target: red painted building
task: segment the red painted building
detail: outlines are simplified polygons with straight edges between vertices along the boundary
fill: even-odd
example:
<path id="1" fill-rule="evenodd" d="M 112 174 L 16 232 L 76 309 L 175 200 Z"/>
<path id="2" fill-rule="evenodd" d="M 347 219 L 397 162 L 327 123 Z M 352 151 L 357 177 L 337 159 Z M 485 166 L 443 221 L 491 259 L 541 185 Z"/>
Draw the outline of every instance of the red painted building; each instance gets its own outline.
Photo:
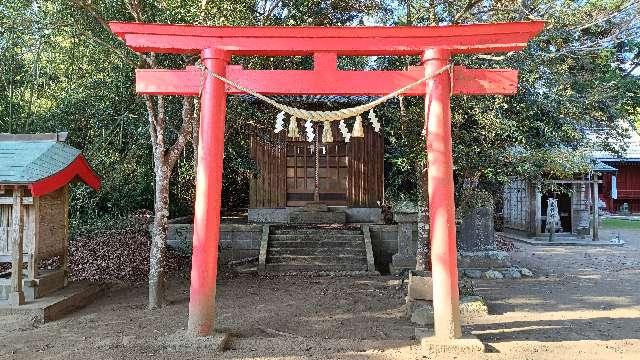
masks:
<path id="1" fill-rule="evenodd" d="M 629 145 L 622 157 L 616 157 L 611 154 L 599 154 L 595 157 L 600 161 L 616 169 L 603 174 L 599 193 L 607 211 L 614 213 L 624 212 L 626 207 L 631 213 L 640 213 L 640 135 L 634 130 L 632 130 Z"/>

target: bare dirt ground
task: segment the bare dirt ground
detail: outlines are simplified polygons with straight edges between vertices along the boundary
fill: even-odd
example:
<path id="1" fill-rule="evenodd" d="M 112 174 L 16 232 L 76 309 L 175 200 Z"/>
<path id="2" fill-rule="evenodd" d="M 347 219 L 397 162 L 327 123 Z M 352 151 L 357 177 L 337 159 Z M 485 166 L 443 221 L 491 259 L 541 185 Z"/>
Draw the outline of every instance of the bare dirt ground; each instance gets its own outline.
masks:
<path id="1" fill-rule="evenodd" d="M 185 329 L 187 316 L 188 281 L 179 276 L 171 282 L 171 305 L 157 311 L 146 310 L 146 288 L 113 288 L 109 294 L 92 305 L 61 320 L 37 326 L 27 319 L 8 317 L 0 318 L 0 359 L 184 359 L 201 358 L 234 359 L 433 359 L 451 358 L 466 359 L 640 359 L 640 231 L 627 230 L 620 233 L 628 245 L 619 248 L 567 247 L 534 247 L 518 244 L 512 255 L 514 263 L 532 269 L 537 276 L 529 279 L 499 280 L 473 280 L 478 292 L 488 300 L 492 315 L 465 324 L 464 331 L 473 333 L 486 343 L 491 353 L 467 355 L 459 354 L 438 355 L 426 354 L 413 338 L 413 328 L 404 315 L 404 291 L 395 277 L 266 277 L 224 274 L 218 281 L 217 328 L 234 334 L 228 350 L 223 353 L 159 341 Z M 603 231 L 603 239 L 612 235 Z"/>

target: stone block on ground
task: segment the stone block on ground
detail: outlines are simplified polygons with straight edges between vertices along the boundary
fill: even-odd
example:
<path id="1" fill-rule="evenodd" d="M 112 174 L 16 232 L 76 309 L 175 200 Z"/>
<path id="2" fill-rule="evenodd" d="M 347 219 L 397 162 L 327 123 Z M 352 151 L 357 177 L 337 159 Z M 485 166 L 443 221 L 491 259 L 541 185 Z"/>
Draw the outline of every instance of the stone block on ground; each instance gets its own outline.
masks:
<path id="1" fill-rule="evenodd" d="M 419 218 L 419 214 L 416 212 L 394 212 L 393 215 L 394 220 L 399 223 L 414 223 L 418 222 Z"/>
<path id="2" fill-rule="evenodd" d="M 431 301 L 416 300 L 409 300 L 407 303 L 407 313 L 410 318 L 411 322 L 422 326 L 427 325 L 433 325 L 434 321 L 434 314 L 433 305 Z"/>
<path id="3" fill-rule="evenodd" d="M 391 265 L 394 270 L 407 269 L 414 269 L 416 265 L 416 253 L 417 239 L 414 235 L 414 230 L 418 217 L 418 213 L 412 213 L 396 212 L 394 215 L 394 220 L 398 223 L 397 228 L 397 253 L 392 256 L 392 263 Z"/>
<path id="4" fill-rule="evenodd" d="M 503 275 L 505 278 L 512 279 L 516 279 L 521 278 L 521 274 L 519 270 L 515 268 L 510 268 L 503 271 Z"/>
<path id="5" fill-rule="evenodd" d="M 496 250 L 496 246 L 494 226 L 493 207 L 481 207 L 473 209 L 463 217 L 459 231 L 458 242 L 458 248 L 463 251 L 492 250 Z"/>
<path id="6" fill-rule="evenodd" d="M 534 275 L 529 269 L 525 268 L 520 268 L 519 270 L 521 275 L 524 277 L 533 277 Z"/>
<path id="7" fill-rule="evenodd" d="M 430 272 L 409 271 L 408 292 L 408 297 L 413 300 L 433 300 L 433 284 Z"/>
<path id="8" fill-rule="evenodd" d="M 458 267 L 461 269 L 486 269 L 507 268 L 511 266 L 509 254 L 507 252 L 498 250 L 493 250 L 491 251 L 462 251 L 458 253 Z"/>
<path id="9" fill-rule="evenodd" d="M 460 299 L 460 312 L 461 318 L 467 319 L 481 317 L 489 315 L 488 307 L 484 299 L 480 296 L 466 296 Z"/>
<path id="10" fill-rule="evenodd" d="M 481 270 L 473 269 L 467 269 L 463 271 L 464 276 L 465 276 L 472 279 L 478 279 L 482 278 L 483 273 Z"/>
<path id="11" fill-rule="evenodd" d="M 484 271 L 483 277 L 486 279 L 503 279 L 504 277 L 502 273 L 498 271 L 494 270 L 489 270 L 485 272 Z"/>

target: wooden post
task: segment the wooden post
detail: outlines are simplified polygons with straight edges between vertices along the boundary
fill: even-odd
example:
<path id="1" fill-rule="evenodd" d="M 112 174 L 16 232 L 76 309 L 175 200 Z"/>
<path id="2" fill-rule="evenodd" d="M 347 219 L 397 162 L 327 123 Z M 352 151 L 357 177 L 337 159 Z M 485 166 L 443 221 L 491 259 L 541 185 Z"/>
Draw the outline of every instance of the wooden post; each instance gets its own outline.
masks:
<path id="1" fill-rule="evenodd" d="M 225 83 L 206 73 L 201 98 L 201 117 L 199 133 L 196 192 L 194 219 L 193 246 L 190 294 L 188 332 L 196 336 L 211 336 L 215 322 L 215 305 L 218 251 L 220 232 L 220 218 L 226 105 Z M 223 50 L 207 48 L 203 50 L 201 56 L 204 64 L 211 72 L 224 76 L 231 56 Z"/>
<path id="2" fill-rule="evenodd" d="M 593 182 L 593 192 L 592 190 L 593 198 L 593 212 L 592 217 L 593 215 L 592 222 L 593 220 L 592 231 L 593 241 L 599 241 L 599 221 L 598 216 L 599 218 L 598 209 L 599 198 L 598 189 L 598 177 L 597 173 L 594 173 Z"/>
<path id="3" fill-rule="evenodd" d="M 32 196 L 31 200 L 31 205 L 32 223 L 27 225 L 33 224 L 32 250 L 29 258 L 28 265 L 28 275 L 30 280 L 35 280 L 38 276 L 38 266 L 36 266 L 40 260 L 38 256 L 38 252 L 35 250 L 39 248 L 40 234 L 40 213 L 39 209 L 40 203 L 40 197 Z M 28 203 L 27 199 L 23 198 L 23 205 Z M 68 225 L 68 222 L 64 223 Z M 29 221 L 28 219 L 24 221 Z"/>
<path id="4" fill-rule="evenodd" d="M 451 124 L 450 102 L 451 90 L 450 73 L 446 71 L 428 81 L 425 99 L 425 117 L 427 133 L 426 147 L 428 166 L 428 182 L 431 253 L 433 284 L 434 327 L 435 337 L 446 339 L 461 338 L 461 327 L 460 323 L 455 214 Z M 432 49 L 424 52 L 423 57 L 425 73 L 432 74 L 449 64 L 450 52 L 442 49 Z"/>
<path id="5" fill-rule="evenodd" d="M 25 301 L 23 289 L 23 222 L 22 199 L 22 189 L 17 187 L 13 191 L 12 224 L 12 253 L 11 288 L 11 292 L 9 295 L 8 301 L 10 305 L 17 306 L 25 304 Z"/>

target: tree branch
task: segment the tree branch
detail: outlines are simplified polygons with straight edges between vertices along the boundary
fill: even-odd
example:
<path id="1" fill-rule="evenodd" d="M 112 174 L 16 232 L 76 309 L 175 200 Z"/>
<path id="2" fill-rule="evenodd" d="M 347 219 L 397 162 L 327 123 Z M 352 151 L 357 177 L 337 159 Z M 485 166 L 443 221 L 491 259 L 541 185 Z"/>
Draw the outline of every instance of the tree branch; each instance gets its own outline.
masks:
<path id="1" fill-rule="evenodd" d="M 143 22 L 143 21 L 140 4 L 138 0 L 129 0 L 125 2 L 125 3 L 129 11 L 134 18 L 136 22 Z"/>
<path id="2" fill-rule="evenodd" d="M 73 4 L 82 11 L 94 18 L 101 26 L 101 27 L 107 31 L 111 34 L 110 28 L 106 19 L 99 14 L 91 4 L 80 0 L 72 0 Z M 134 53 L 127 47 L 125 47 L 124 50 L 105 41 L 100 39 L 96 36 L 90 32 L 82 31 L 78 26 L 78 30 L 91 38 L 96 42 L 100 44 L 104 45 L 110 48 L 116 52 L 125 60 L 135 67 L 137 66 L 136 62 L 131 59 L 128 54 Z M 139 54 L 135 54 L 140 58 L 143 55 Z"/>
<path id="3" fill-rule="evenodd" d="M 468 0 L 468 1 L 464 8 L 454 16 L 454 18 L 452 22 L 453 24 L 457 24 L 462 18 L 464 16 L 478 4 L 482 2 L 482 0 Z"/>

